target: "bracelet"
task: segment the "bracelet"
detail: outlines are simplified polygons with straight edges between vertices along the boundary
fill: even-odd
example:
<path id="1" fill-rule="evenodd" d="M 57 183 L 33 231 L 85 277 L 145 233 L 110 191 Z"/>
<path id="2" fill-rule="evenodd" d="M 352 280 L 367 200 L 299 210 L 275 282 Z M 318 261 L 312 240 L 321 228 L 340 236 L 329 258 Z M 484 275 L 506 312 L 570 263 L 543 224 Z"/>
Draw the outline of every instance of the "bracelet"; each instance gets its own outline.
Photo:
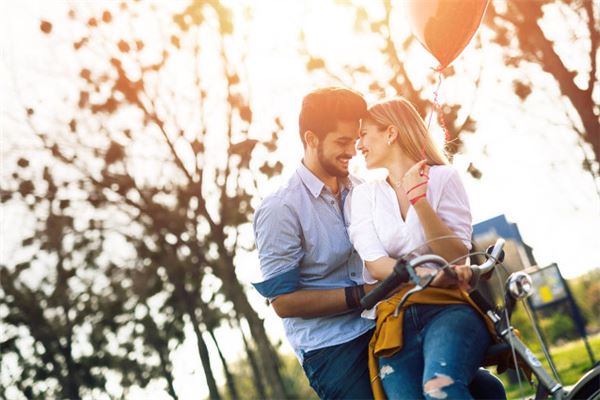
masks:
<path id="1" fill-rule="evenodd" d="M 411 199 L 409 199 L 410 203 L 414 206 L 419 200 L 426 197 L 426 194 L 421 194 L 423 195 L 420 195 Z"/>
<path id="2" fill-rule="evenodd" d="M 360 302 L 361 298 L 365 295 L 364 285 L 359 285 L 357 286 L 352 286 L 344 288 L 345 292 L 345 298 L 346 304 L 349 309 L 354 309 L 360 307 Z"/>
<path id="3" fill-rule="evenodd" d="M 427 180 L 425 181 L 420 183 L 414 186 L 407 191 L 406 192 L 407 195 L 412 191 L 417 188 L 421 186 L 425 185 L 429 182 Z"/>

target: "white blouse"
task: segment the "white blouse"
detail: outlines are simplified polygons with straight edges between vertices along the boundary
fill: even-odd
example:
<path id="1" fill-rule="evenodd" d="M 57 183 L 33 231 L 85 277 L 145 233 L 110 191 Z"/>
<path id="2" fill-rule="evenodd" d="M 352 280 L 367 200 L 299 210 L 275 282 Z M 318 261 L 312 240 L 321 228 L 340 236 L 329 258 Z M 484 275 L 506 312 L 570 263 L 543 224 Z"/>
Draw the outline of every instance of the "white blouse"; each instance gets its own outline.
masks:
<path id="1" fill-rule="evenodd" d="M 363 261 L 373 261 L 383 256 L 398 258 L 409 254 L 416 255 L 431 253 L 429 246 L 424 245 L 425 237 L 421 223 L 412 205 L 408 209 L 405 219 L 402 218 L 394 189 L 384 180 L 360 184 L 352 190 L 351 199 L 346 199 L 345 206 L 346 222 L 350 239 Z M 429 171 L 429 180 L 426 197 L 430 205 L 437 214 L 456 235 L 460 237 L 467 248 L 471 250 L 472 220 L 468 198 L 458 174 L 451 166 L 443 165 L 441 166 L 432 166 Z M 363 276 L 366 283 L 377 282 L 363 266 Z"/>

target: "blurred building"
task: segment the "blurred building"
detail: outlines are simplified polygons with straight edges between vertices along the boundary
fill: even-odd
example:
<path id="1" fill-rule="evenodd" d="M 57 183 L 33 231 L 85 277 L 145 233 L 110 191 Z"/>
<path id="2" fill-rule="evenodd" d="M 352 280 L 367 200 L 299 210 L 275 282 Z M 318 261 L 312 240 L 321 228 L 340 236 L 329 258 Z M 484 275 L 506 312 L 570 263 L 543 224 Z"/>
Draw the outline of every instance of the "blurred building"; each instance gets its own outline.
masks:
<path id="1" fill-rule="evenodd" d="M 473 237 L 474 247 L 472 251 L 484 251 L 490 246 L 494 244 L 498 237 L 505 239 L 506 243 L 504 248 L 505 254 L 505 259 L 501 266 L 497 268 L 495 274 L 486 282 L 481 282 L 478 288 L 489 300 L 498 303 L 502 294 L 502 289 L 507 278 L 513 272 L 533 267 L 537 268 L 537 264 L 533 255 L 533 249 L 524 242 L 518 228 L 517 224 L 509 222 L 504 215 L 500 215 L 481 222 L 473 226 Z M 485 256 L 475 256 L 471 258 L 471 264 L 482 264 L 485 260 Z"/>

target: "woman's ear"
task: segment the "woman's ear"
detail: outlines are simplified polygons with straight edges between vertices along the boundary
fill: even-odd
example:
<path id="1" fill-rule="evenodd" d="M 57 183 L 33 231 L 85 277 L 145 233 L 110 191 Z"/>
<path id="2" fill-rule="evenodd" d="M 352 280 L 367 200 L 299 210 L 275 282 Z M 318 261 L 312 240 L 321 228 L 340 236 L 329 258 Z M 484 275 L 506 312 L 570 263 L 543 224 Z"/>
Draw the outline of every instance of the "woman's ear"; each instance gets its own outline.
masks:
<path id="1" fill-rule="evenodd" d="M 388 143 L 392 143 L 398 138 L 399 134 L 398 130 L 395 126 L 391 125 L 386 129 L 387 139 Z"/>
<path id="2" fill-rule="evenodd" d="M 307 130 L 304 134 L 304 139 L 308 147 L 310 147 L 314 148 L 318 147 L 319 139 L 317 135 L 312 131 L 311 130 Z"/>

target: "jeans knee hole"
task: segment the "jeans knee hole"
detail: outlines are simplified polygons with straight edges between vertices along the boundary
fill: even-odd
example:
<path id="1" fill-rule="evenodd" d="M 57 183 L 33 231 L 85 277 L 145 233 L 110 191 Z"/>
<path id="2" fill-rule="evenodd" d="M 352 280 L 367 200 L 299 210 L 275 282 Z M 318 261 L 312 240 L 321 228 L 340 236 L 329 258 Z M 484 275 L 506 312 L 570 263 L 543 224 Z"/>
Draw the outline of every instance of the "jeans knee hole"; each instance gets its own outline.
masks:
<path id="1" fill-rule="evenodd" d="M 394 371 L 393 367 L 392 367 L 389 365 L 385 365 L 380 368 L 380 379 L 382 380 L 387 376 L 393 373 Z"/>
<path id="2" fill-rule="evenodd" d="M 425 383 L 423 387 L 424 393 L 433 398 L 441 399 L 445 399 L 449 395 L 442 389 L 453 384 L 454 380 L 450 377 L 446 375 L 442 374 L 435 374 L 434 378 L 431 379 Z"/>

